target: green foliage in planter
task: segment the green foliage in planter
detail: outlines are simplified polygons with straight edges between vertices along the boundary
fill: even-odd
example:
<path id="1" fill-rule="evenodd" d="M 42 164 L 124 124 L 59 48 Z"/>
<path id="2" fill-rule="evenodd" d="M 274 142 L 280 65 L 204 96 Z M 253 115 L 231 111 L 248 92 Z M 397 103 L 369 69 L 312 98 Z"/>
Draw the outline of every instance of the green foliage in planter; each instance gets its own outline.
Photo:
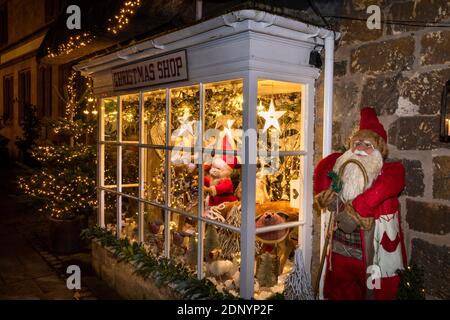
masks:
<path id="1" fill-rule="evenodd" d="M 143 245 L 136 242 L 132 243 L 127 239 L 119 239 L 111 232 L 97 226 L 83 230 L 82 237 L 86 239 L 96 239 L 100 242 L 102 246 L 111 248 L 114 255 L 119 261 L 125 261 L 135 265 L 135 273 L 139 275 L 144 279 L 152 278 L 158 287 L 167 286 L 180 294 L 184 299 L 215 299 L 219 300 L 228 299 L 235 299 L 232 295 L 226 292 L 220 293 L 211 281 L 204 279 L 199 280 L 194 272 L 183 264 L 179 263 L 172 259 L 164 257 L 159 257 L 147 251 Z"/>

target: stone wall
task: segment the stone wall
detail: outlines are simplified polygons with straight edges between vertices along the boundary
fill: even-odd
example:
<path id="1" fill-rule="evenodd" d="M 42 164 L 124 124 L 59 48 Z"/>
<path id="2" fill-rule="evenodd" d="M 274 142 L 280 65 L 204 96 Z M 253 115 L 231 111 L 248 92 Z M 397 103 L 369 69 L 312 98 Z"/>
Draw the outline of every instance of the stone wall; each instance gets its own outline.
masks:
<path id="1" fill-rule="evenodd" d="M 450 144 L 439 143 L 439 120 L 441 95 L 443 86 L 450 77 L 450 31 L 444 27 L 423 27 L 398 25 L 382 23 L 381 30 L 369 30 L 366 26 L 366 21 L 341 20 L 334 27 L 343 33 L 335 54 L 335 79 L 333 129 L 333 148 L 337 150 L 348 141 L 348 137 L 357 129 L 360 108 L 373 105 L 388 133 L 389 158 L 402 161 L 406 169 L 407 185 L 400 198 L 402 214 L 402 222 L 409 259 L 424 268 L 426 289 L 429 297 L 450 298 L 450 277 L 444 274 L 450 267 Z M 367 0 L 346 0 L 343 15 L 367 19 L 366 7 L 372 4 L 381 5 L 382 20 L 423 21 L 438 23 L 450 22 L 450 3 L 446 0 L 405 0 L 401 1 Z M 323 102 L 323 78 L 317 83 L 316 122 L 322 124 Z M 322 127 L 316 126 L 316 163 L 321 157 Z M 314 230 L 318 230 L 318 221 L 316 217 Z M 316 231 L 314 244 L 318 242 L 318 235 Z"/>

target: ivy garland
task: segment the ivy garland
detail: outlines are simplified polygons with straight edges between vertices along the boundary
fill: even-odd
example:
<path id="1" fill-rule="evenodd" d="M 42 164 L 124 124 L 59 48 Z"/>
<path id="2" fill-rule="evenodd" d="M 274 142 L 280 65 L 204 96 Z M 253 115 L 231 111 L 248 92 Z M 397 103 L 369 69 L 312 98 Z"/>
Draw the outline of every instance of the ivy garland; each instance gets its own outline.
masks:
<path id="1" fill-rule="evenodd" d="M 143 245 L 136 242 L 132 243 L 127 239 L 119 239 L 111 232 L 97 226 L 82 230 L 81 236 L 85 239 L 96 239 L 100 242 L 102 246 L 111 248 L 115 257 L 120 261 L 130 262 L 136 267 L 134 272 L 145 280 L 152 277 L 158 287 L 167 286 L 179 293 L 183 298 L 191 300 L 199 299 L 204 300 L 208 299 L 215 300 L 234 299 L 236 298 L 224 290 L 224 293 L 219 292 L 213 283 L 206 278 L 199 280 L 194 272 L 181 263 L 178 263 L 172 259 L 164 257 L 159 257 L 147 251 Z"/>

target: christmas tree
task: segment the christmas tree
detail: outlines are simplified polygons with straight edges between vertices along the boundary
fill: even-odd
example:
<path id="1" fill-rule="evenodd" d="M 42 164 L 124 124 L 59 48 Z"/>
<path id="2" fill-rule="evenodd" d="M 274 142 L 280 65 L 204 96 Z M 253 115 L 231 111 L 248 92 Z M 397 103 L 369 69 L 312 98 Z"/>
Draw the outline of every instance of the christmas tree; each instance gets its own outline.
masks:
<path id="1" fill-rule="evenodd" d="M 288 276 L 285 281 L 285 286 L 284 293 L 286 300 L 313 300 L 314 298 L 311 286 L 311 280 L 309 275 L 306 270 L 304 265 L 302 253 L 300 248 L 297 248 L 295 255 L 295 263 L 294 267 L 291 272 Z"/>
<path id="2" fill-rule="evenodd" d="M 58 219 L 70 219 L 82 214 L 90 214 L 96 205 L 96 148 L 95 144 L 96 122 L 96 116 L 97 112 L 94 108 L 95 99 L 93 95 L 91 82 L 72 71 L 64 91 L 64 97 L 60 97 L 65 103 L 65 111 L 64 116 L 58 119 L 48 119 L 42 124 L 53 132 L 54 141 L 47 139 L 36 144 L 32 151 L 33 158 L 38 161 L 40 167 L 32 171 L 26 176 L 19 177 L 19 187 L 28 195 L 34 199 L 40 211 Z"/>

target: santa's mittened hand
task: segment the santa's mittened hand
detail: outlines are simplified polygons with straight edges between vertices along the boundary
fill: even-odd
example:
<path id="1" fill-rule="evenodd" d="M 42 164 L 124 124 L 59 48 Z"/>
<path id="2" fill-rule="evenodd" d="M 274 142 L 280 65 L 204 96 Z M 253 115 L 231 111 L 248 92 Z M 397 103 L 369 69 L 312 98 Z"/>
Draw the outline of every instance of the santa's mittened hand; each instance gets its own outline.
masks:
<path id="1" fill-rule="evenodd" d="M 374 219 L 370 217 L 362 217 L 353 207 L 350 202 L 348 202 L 345 207 L 345 211 L 361 228 L 365 230 L 369 230 L 373 227 Z"/>
<path id="2" fill-rule="evenodd" d="M 315 201 L 318 207 L 323 210 L 327 209 L 331 211 L 335 210 L 336 203 L 337 193 L 329 189 L 324 191 L 323 191 L 316 195 L 315 197 Z"/>

